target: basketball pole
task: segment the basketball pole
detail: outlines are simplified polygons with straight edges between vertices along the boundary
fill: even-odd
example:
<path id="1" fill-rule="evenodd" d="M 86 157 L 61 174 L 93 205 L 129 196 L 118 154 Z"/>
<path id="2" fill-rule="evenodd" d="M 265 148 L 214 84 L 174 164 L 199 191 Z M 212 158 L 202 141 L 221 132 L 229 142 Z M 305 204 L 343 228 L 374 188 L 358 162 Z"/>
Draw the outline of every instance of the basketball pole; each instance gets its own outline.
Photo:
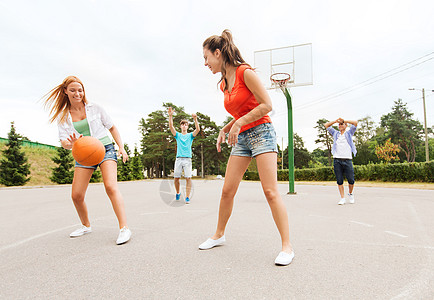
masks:
<path id="1" fill-rule="evenodd" d="M 289 92 L 287 88 L 283 87 L 281 88 L 285 96 L 287 101 L 288 117 L 288 168 L 289 190 L 288 194 L 296 194 L 295 190 L 295 186 L 294 165 L 294 150 L 293 127 L 293 119 L 292 104 L 292 100 Z"/>

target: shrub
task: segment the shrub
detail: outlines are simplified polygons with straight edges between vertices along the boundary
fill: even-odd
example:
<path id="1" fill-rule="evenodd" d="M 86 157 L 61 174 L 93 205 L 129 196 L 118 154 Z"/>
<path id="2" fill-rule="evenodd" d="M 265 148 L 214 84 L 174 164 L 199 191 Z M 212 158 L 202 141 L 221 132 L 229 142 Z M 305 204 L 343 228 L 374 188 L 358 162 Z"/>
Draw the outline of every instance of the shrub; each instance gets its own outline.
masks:
<path id="1" fill-rule="evenodd" d="M 355 180 L 372 181 L 397 182 L 434 182 L 434 161 L 429 162 L 400 163 L 388 164 L 382 163 L 378 164 L 358 165 L 354 166 Z M 295 169 L 295 181 L 335 181 L 335 175 L 332 167 L 321 167 L 317 168 Z M 244 174 L 244 180 L 259 180 L 258 172 L 249 171 Z M 277 172 L 279 181 L 288 181 L 288 170 L 278 170 Z"/>

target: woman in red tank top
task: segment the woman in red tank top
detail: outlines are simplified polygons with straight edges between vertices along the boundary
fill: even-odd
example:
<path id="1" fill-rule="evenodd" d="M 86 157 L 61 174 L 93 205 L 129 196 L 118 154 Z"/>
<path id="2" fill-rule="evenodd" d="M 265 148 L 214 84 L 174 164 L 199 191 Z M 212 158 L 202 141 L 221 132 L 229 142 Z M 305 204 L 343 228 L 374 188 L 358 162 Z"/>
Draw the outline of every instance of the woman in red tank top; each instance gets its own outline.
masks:
<path id="1" fill-rule="evenodd" d="M 235 118 L 221 130 L 216 143 L 217 151 L 221 152 L 221 143 L 225 142 L 228 133 L 228 144 L 232 146 L 231 155 L 228 161 L 220 203 L 218 224 L 215 234 L 199 246 L 200 250 L 210 249 L 225 242 L 225 229 L 233 208 L 234 197 L 245 172 L 251 160 L 255 158 L 264 193 L 271 209 L 273 217 L 281 237 L 282 249 L 275 261 L 275 265 L 288 265 L 293 260 L 294 254 L 289 238 L 289 226 L 287 212 L 278 190 L 277 181 L 277 146 L 275 132 L 268 114 L 272 108 L 271 99 L 254 71 L 242 58 L 240 52 L 233 42 L 232 36 L 229 30 L 224 30 L 221 36 L 211 36 L 203 42 L 203 52 L 206 66 L 210 69 L 213 74 L 220 72 L 222 76 L 220 87 L 224 94 L 224 107 Z"/>

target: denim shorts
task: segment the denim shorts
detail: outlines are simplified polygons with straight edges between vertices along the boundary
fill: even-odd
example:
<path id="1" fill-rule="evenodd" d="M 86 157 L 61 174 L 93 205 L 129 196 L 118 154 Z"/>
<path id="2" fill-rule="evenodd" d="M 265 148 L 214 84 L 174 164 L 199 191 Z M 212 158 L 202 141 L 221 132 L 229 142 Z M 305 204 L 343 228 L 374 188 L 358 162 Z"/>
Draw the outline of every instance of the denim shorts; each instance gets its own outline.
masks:
<path id="1" fill-rule="evenodd" d="M 338 185 L 342 185 L 343 183 L 343 174 L 346 177 L 349 184 L 354 184 L 355 180 L 354 175 L 354 170 L 353 166 L 352 161 L 351 159 L 344 159 L 334 158 L 333 164 L 334 166 L 334 171 Z"/>
<path id="2" fill-rule="evenodd" d="M 270 152 L 278 152 L 277 147 L 276 134 L 273 125 L 270 123 L 263 123 L 249 129 L 243 132 L 238 135 L 238 141 L 236 145 L 232 148 L 231 155 L 238 156 L 255 157 L 260 154 Z"/>
<path id="3" fill-rule="evenodd" d="M 86 166 L 82 165 L 77 162 L 75 162 L 75 167 L 88 168 L 96 170 L 98 166 L 100 166 L 104 161 L 109 160 L 113 160 L 117 162 L 117 157 L 115 149 L 113 144 L 112 144 L 105 145 L 105 147 L 106 152 L 104 158 L 99 164 L 91 166 Z"/>

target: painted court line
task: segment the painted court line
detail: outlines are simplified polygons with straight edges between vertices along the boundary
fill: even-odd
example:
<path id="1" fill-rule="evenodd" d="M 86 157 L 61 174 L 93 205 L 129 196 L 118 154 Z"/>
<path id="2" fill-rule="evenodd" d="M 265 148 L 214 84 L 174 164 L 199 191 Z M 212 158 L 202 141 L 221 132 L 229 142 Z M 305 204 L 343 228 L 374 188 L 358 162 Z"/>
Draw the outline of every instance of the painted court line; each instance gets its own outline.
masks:
<path id="1" fill-rule="evenodd" d="M 148 215 L 163 214 L 167 214 L 170 212 L 149 212 L 140 214 L 141 215 Z"/>
<path id="2" fill-rule="evenodd" d="M 360 225 L 368 227 L 373 227 L 373 225 L 366 223 L 355 221 L 350 221 L 350 222 Z"/>
<path id="3" fill-rule="evenodd" d="M 60 231 L 61 231 L 81 225 L 82 224 L 76 224 L 68 226 L 65 227 L 50 231 L 40 234 L 36 235 L 20 241 L 0 248 L 0 252 L 4 250 L 10 249 L 21 245 L 33 240 L 37 239 L 50 234 L 56 233 Z"/>
<path id="4" fill-rule="evenodd" d="M 385 233 L 386 233 L 400 237 L 405 238 L 409 237 L 408 236 L 400 234 L 395 232 L 389 231 L 385 231 Z"/>
<path id="5" fill-rule="evenodd" d="M 330 217 L 329 216 L 325 216 L 319 215 L 311 214 L 308 216 L 313 217 L 325 218 L 330 219 Z"/>
<path id="6" fill-rule="evenodd" d="M 36 235 L 9 245 L 4 246 L 0 248 L 0 252 L 4 250 L 10 249 L 21 245 L 36 239 L 55 233 L 71 228 L 79 226 L 83 224 L 77 223 L 75 224 L 57 229 L 43 233 Z M 105 216 L 97 218 L 93 221 L 99 221 L 111 218 L 114 217 L 111 215 L 107 215 L 109 216 Z"/>

